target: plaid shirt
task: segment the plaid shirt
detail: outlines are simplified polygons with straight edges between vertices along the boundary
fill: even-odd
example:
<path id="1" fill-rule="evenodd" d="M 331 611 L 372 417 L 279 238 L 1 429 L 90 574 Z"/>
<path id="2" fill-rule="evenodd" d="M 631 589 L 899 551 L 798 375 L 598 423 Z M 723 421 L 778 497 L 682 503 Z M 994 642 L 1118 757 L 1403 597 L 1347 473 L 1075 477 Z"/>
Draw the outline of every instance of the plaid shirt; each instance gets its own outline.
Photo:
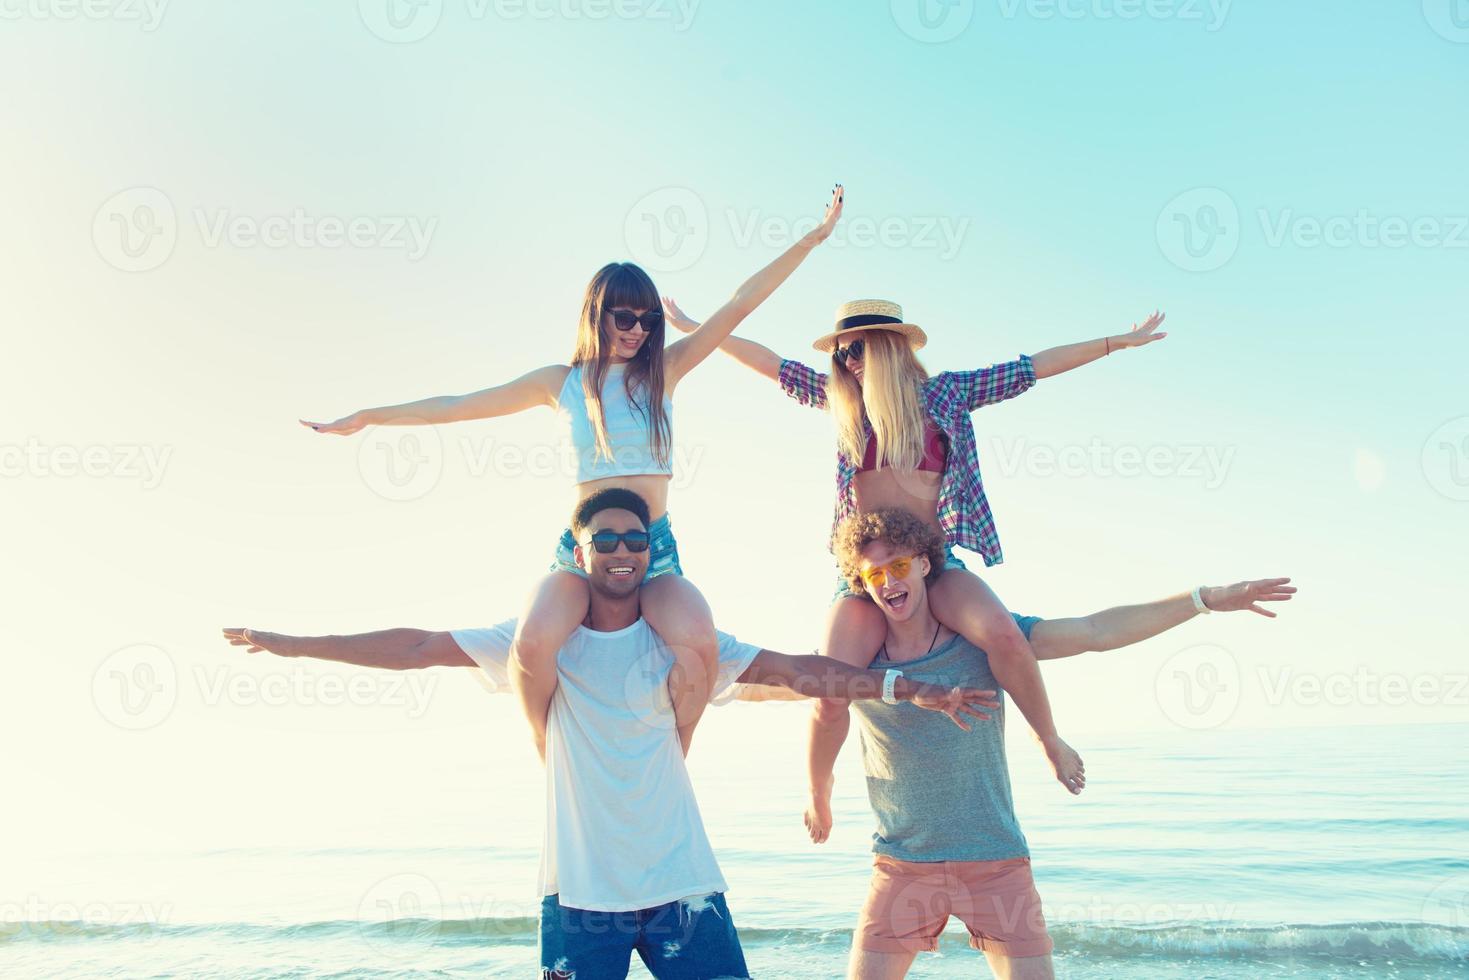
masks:
<path id="1" fill-rule="evenodd" d="M 924 404 L 931 420 L 948 439 L 949 459 L 942 479 L 937 513 L 948 544 L 965 547 L 981 555 L 987 567 L 1004 561 L 991 510 L 983 489 L 974 430 L 969 413 L 981 407 L 1017 396 L 1035 385 L 1036 377 L 1030 357 L 1023 355 L 1017 360 L 971 371 L 945 372 L 926 380 L 923 387 Z M 801 363 L 783 359 L 778 381 L 787 394 L 804 405 L 827 409 L 826 376 Z M 836 525 L 856 511 L 854 485 L 858 465 L 839 449 L 837 464 L 837 494 L 832 534 L 834 541 Z"/>

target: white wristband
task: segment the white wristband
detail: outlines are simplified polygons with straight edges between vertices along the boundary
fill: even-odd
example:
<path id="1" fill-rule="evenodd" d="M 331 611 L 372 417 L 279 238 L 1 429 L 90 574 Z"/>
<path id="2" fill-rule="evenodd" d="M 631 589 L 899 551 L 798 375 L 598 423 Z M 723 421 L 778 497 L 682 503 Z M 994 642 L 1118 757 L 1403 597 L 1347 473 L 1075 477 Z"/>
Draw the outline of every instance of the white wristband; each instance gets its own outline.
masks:
<path id="1" fill-rule="evenodd" d="M 1201 614 L 1210 614 L 1214 611 L 1208 607 L 1204 602 L 1202 598 L 1201 591 L 1203 586 L 1193 588 L 1191 595 L 1194 606 L 1197 612 Z"/>
<path id="2" fill-rule="evenodd" d="M 883 684 L 881 697 L 882 701 L 888 704 L 895 704 L 899 703 L 894 693 L 895 684 L 898 678 L 902 677 L 902 671 L 895 669 L 888 669 L 885 674 Z"/>

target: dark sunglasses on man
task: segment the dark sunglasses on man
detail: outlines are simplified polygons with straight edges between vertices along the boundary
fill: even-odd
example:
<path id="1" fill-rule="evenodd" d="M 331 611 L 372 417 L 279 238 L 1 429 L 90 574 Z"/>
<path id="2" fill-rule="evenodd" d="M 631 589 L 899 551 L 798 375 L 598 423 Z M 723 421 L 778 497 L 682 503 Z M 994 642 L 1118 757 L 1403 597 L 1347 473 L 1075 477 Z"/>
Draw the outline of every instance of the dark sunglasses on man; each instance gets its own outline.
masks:
<path id="1" fill-rule="evenodd" d="M 641 553 L 649 549 L 649 535 L 646 531 L 634 530 L 620 533 L 607 530 L 603 530 L 590 535 L 589 542 L 598 553 L 609 554 L 615 552 L 619 543 L 625 544 L 629 553 Z"/>

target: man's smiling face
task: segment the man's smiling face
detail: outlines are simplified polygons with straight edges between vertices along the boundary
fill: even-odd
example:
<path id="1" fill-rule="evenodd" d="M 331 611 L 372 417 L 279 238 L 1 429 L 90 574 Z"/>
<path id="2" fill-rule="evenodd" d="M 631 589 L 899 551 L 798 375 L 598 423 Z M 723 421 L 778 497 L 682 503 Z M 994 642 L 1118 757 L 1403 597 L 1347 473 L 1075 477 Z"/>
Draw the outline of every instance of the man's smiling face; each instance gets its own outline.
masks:
<path id="1" fill-rule="evenodd" d="M 627 532 L 646 532 L 646 527 L 636 514 L 623 509 L 609 508 L 596 513 L 580 534 L 575 554 L 577 562 L 587 572 L 590 589 L 608 598 L 618 599 L 626 598 L 639 588 L 647 570 L 650 552 L 647 548 L 639 552 L 633 552 L 628 549 L 626 541 L 618 541 L 614 550 L 608 554 L 598 551 L 591 541 L 598 534 L 623 534 Z"/>
<path id="2" fill-rule="evenodd" d="M 862 567 L 865 587 L 869 595 L 888 619 L 899 622 L 907 621 L 925 607 L 927 601 L 925 577 L 931 568 L 927 555 L 912 556 L 911 551 L 896 549 L 885 541 L 872 541 L 862 549 Z M 900 577 L 895 575 L 891 563 L 906 558 L 912 560 L 906 574 Z M 868 570 L 881 568 L 883 572 L 881 585 L 867 579 Z"/>

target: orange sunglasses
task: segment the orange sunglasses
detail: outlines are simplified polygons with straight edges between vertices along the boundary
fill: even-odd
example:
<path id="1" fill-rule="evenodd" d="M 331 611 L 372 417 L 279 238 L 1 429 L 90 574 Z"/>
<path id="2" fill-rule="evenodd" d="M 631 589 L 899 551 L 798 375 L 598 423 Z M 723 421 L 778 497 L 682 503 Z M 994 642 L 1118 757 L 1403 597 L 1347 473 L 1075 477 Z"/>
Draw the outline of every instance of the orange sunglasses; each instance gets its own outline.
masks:
<path id="1" fill-rule="evenodd" d="M 860 576 L 867 585 L 873 588 L 880 588 L 886 584 L 889 576 L 895 579 L 901 579 L 906 578 L 918 556 L 914 555 L 893 560 L 885 565 L 874 565 L 863 568 L 860 572 Z"/>

